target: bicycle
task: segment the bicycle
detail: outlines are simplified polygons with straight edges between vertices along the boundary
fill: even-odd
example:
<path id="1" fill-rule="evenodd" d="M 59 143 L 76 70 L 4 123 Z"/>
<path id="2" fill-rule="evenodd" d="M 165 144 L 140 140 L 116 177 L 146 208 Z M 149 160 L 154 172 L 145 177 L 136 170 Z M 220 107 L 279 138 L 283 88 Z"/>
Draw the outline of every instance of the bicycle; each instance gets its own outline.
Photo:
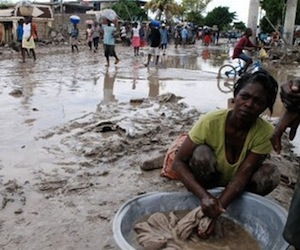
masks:
<path id="1" fill-rule="evenodd" d="M 241 59 L 238 59 L 238 66 L 234 66 L 230 64 L 225 64 L 221 66 L 218 72 L 218 78 L 231 79 L 235 79 L 238 75 L 241 76 L 238 73 L 244 70 L 244 66 L 242 64 Z M 256 60 L 248 67 L 247 72 L 247 73 L 251 73 L 256 71 L 262 68 L 262 64 L 261 64 L 260 60 Z"/>
<path id="2" fill-rule="evenodd" d="M 238 73 L 244 71 L 244 67 L 242 64 L 241 59 L 238 59 L 238 65 L 236 66 L 231 65 L 233 64 L 226 64 L 222 65 L 219 69 L 217 79 L 218 77 L 218 86 L 219 90 L 225 93 L 228 93 L 233 91 L 233 86 L 237 77 L 242 75 L 244 73 L 240 74 Z M 260 60 L 257 59 L 249 66 L 246 72 L 251 73 L 263 68 Z M 223 80 L 225 81 L 223 83 L 222 79 Z"/>

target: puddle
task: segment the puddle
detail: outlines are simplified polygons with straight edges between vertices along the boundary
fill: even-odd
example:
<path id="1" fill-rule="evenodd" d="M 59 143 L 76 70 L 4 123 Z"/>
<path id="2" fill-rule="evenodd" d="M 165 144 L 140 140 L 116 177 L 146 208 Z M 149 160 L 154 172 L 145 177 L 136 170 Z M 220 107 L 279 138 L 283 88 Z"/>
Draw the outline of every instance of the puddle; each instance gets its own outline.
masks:
<path id="1" fill-rule="evenodd" d="M 21 147 L 38 131 L 58 125 L 89 112 L 94 112 L 100 104 L 112 102 L 128 102 L 132 99 L 152 97 L 169 92 L 182 97 L 182 101 L 191 106 L 195 106 L 199 111 L 204 112 L 218 108 L 226 108 L 228 104 L 228 99 L 232 97 L 232 92 L 221 92 L 216 78 L 219 67 L 225 63 L 229 62 L 228 55 L 232 52 L 226 45 L 219 47 L 204 48 L 200 46 L 190 47 L 186 49 L 176 49 L 172 46 L 167 50 L 167 55 L 161 57 L 159 67 L 144 68 L 143 64 L 146 59 L 146 50 L 141 50 L 141 57 L 133 58 L 131 48 L 120 47 L 116 48 L 122 60 L 117 67 L 113 66 L 107 70 L 104 66 L 105 62 L 102 54 L 92 53 L 82 48 L 80 52 L 72 54 L 69 47 L 54 49 L 43 47 L 37 48 L 38 60 L 34 64 L 29 58 L 26 64 L 21 63 L 17 53 L 12 59 L 0 60 L 0 66 L 1 83 L 0 90 L 1 96 L 0 100 L 1 108 L 0 128 L 2 132 L 1 139 L 2 143 L 0 157 L 6 159 L 9 152 Z M 270 70 L 280 83 L 293 77 L 285 71 L 271 68 Z M 279 116 L 282 111 L 282 106 L 279 98 L 276 102 L 273 116 Z M 8 94 L 16 89 L 22 91 L 22 96 L 13 96 Z M 300 141 L 297 137 L 295 142 Z"/>

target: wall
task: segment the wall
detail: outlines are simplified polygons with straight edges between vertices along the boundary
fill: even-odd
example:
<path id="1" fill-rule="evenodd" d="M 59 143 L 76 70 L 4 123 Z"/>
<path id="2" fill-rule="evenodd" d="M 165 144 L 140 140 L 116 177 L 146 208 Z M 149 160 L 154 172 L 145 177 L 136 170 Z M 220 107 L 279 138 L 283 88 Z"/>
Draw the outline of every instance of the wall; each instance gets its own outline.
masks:
<path id="1" fill-rule="evenodd" d="M 67 14 L 63 13 L 61 14 L 54 14 L 54 20 L 52 26 L 52 30 L 53 30 L 58 33 L 62 34 L 65 38 L 68 38 L 69 37 L 68 33 L 69 29 L 72 25 L 72 23 L 70 21 L 70 16 L 74 14 Z M 80 21 L 78 25 L 80 37 L 81 39 L 85 39 L 86 25 L 86 20 L 96 20 L 96 19 L 95 15 L 91 14 L 75 14 L 80 17 Z"/>

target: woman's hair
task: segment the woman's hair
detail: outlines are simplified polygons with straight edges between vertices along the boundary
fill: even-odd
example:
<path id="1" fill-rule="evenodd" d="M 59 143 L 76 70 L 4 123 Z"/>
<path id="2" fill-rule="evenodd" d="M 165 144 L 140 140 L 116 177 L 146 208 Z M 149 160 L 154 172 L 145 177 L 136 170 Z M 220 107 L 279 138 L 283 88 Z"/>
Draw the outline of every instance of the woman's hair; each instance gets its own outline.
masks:
<path id="1" fill-rule="evenodd" d="M 234 96 L 235 98 L 240 91 L 240 90 L 244 88 L 247 84 L 256 83 L 254 84 L 259 84 L 266 90 L 267 106 L 271 113 L 272 115 L 273 110 L 273 106 L 275 102 L 278 90 L 278 84 L 276 80 L 265 70 L 261 69 L 251 74 L 252 73 L 247 73 L 242 75 L 242 77 L 238 79 L 234 85 Z"/>

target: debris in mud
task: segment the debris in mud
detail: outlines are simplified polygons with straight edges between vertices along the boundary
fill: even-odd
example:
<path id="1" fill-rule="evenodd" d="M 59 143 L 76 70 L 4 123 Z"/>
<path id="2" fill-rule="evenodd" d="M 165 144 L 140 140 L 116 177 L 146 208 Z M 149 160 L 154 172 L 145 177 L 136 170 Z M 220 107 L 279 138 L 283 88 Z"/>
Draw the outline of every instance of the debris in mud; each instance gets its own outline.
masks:
<path id="1" fill-rule="evenodd" d="M 17 97 L 17 98 L 22 96 L 23 95 L 23 91 L 20 89 L 16 89 L 12 90 L 9 94 L 12 96 Z"/>
<path id="2" fill-rule="evenodd" d="M 12 203 L 16 202 L 24 206 L 26 203 L 26 198 L 24 194 L 23 187 L 22 185 L 18 184 L 16 180 L 9 180 L 9 181 L 3 184 L 3 186 L 2 186 L 0 181 L 0 193 L 1 209 L 4 209 L 7 205 L 7 204 L 11 202 Z"/>
<path id="3" fill-rule="evenodd" d="M 300 52 L 299 50 L 295 48 L 291 49 L 274 48 L 270 50 L 269 49 L 268 55 L 269 53 L 269 60 L 274 61 L 279 61 L 276 63 L 280 64 L 287 65 L 298 65 L 300 62 Z"/>
<path id="4" fill-rule="evenodd" d="M 52 192 L 58 189 L 60 189 L 64 187 L 66 185 L 67 181 L 68 180 L 56 180 L 50 181 L 44 180 L 46 181 L 42 181 L 39 185 L 39 190 L 44 192 L 45 191 L 50 192 L 50 191 Z"/>

